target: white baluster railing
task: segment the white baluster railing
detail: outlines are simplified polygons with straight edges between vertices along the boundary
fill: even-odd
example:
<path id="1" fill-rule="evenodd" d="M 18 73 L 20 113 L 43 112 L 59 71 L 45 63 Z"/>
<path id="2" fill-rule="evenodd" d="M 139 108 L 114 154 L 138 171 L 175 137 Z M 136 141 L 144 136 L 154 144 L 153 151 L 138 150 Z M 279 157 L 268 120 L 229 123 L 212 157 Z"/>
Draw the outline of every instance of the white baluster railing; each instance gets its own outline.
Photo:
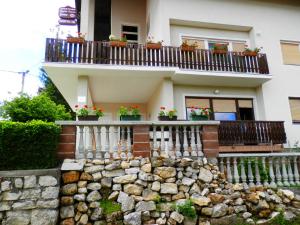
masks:
<path id="1" fill-rule="evenodd" d="M 233 182 L 235 183 L 239 182 L 245 185 L 254 186 L 258 186 L 263 185 L 267 187 L 286 186 L 291 186 L 299 184 L 299 169 L 298 167 L 299 163 L 300 153 L 287 152 L 283 153 L 248 153 L 242 154 L 236 153 L 220 154 L 218 162 L 221 172 L 225 172 L 227 176 L 227 181 L 231 183 Z M 226 164 L 226 171 L 224 171 L 224 161 Z"/>

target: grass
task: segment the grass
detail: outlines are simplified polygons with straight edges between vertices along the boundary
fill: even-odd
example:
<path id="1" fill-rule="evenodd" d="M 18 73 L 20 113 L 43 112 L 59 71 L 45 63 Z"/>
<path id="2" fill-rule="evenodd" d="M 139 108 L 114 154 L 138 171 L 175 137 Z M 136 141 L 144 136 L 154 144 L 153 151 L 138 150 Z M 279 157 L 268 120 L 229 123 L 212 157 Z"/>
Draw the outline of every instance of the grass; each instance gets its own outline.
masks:
<path id="1" fill-rule="evenodd" d="M 196 218 L 197 214 L 194 206 L 192 201 L 191 200 L 187 200 L 182 204 L 177 205 L 177 207 L 176 207 L 178 212 L 182 214 L 184 216 L 192 219 Z"/>
<path id="2" fill-rule="evenodd" d="M 104 199 L 100 201 L 100 206 L 103 210 L 103 213 L 106 215 L 108 215 L 114 212 L 121 211 L 121 205 L 113 201 L 105 199 Z"/>

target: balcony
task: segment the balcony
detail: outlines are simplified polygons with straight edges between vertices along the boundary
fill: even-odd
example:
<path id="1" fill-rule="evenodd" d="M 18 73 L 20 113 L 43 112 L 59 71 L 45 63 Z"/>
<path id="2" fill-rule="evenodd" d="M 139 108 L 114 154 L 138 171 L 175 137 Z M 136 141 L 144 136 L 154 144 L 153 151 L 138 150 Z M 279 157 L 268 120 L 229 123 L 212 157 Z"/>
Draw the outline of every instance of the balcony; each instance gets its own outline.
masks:
<path id="1" fill-rule="evenodd" d="M 217 72 L 242 74 L 255 77 L 260 76 L 266 79 L 269 72 L 266 54 L 259 54 L 256 56 L 244 56 L 242 52 L 228 52 L 224 54 L 215 54 L 210 50 L 197 49 L 193 51 L 184 51 L 179 47 L 167 46 L 163 46 L 159 49 L 147 49 L 145 45 L 128 44 L 124 47 L 112 47 L 109 42 L 99 41 L 87 41 L 83 43 L 69 43 L 65 40 L 55 39 L 46 39 L 45 62 L 60 62 L 72 64 L 97 64 L 122 66 L 149 67 L 156 67 L 165 68 L 169 67 L 178 68 L 181 70 Z"/>

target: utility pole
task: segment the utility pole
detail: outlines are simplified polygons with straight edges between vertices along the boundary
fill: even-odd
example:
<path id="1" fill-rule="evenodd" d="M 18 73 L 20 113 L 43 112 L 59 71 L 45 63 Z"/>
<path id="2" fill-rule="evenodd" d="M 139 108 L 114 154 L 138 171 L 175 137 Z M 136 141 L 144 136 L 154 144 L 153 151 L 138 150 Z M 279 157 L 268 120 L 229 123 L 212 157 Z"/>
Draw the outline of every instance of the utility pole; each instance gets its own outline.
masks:
<path id="1" fill-rule="evenodd" d="M 30 73 L 29 72 L 29 70 L 25 70 L 27 71 L 20 72 L 18 73 L 22 74 L 22 81 L 21 90 L 21 94 L 25 93 L 24 92 L 25 78 L 26 74 Z"/>

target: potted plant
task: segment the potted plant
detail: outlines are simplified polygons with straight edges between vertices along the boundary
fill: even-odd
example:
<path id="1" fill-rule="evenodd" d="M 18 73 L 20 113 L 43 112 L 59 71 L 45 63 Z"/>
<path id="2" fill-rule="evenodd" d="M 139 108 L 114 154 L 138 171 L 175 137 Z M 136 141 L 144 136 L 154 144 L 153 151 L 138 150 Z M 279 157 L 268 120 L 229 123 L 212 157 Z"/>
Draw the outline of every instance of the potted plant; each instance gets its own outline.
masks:
<path id="1" fill-rule="evenodd" d="M 148 36 L 146 43 L 146 48 L 149 49 L 161 49 L 163 41 L 164 40 L 160 41 L 157 41 L 159 42 L 154 41 L 154 37 L 152 36 Z"/>
<path id="2" fill-rule="evenodd" d="M 257 56 L 257 55 L 262 49 L 262 47 L 258 48 L 254 48 L 253 50 L 249 48 L 245 48 L 244 52 L 243 53 L 244 56 Z"/>
<path id="3" fill-rule="evenodd" d="M 180 45 L 182 51 L 191 52 L 195 51 L 195 50 L 197 46 L 197 42 L 194 42 L 192 45 L 188 44 L 187 40 L 184 40 L 181 45 L 181 47 Z"/>
<path id="4" fill-rule="evenodd" d="M 225 54 L 229 51 L 228 50 L 227 44 L 223 44 L 217 43 L 215 44 L 214 45 L 213 50 L 213 54 Z"/>
<path id="5" fill-rule="evenodd" d="M 168 111 L 165 107 L 160 107 L 159 116 L 158 114 L 158 119 L 161 121 L 176 121 L 177 119 L 177 114 L 176 116 L 177 111 L 174 109 Z"/>
<path id="6" fill-rule="evenodd" d="M 110 42 L 110 46 L 115 47 L 126 47 L 127 45 L 127 39 L 125 35 L 124 35 L 120 38 L 116 38 L 115 36 L 111 34 L 109 37 Z"/>
<path id="7" fill-rule="evenodd" d="M 138 107 L 138 106 L 129 107 L 129 108 L 123 106 L 122 105 L 119 109 L 120 120 L 123 121 L 137 121 L 141 119 L 140 111 Z"/>
<path id="8" fill-rule="evenodd" d="M 85 42 L 85 34 L 83 34 L 80 32 L 78 32 L 78 37 L 74 37 L 70 35 L 68 35 L 67 40 L 68 43 L 79 43 L 81 44 Z"/>
<path id="9" fill-rule="evenodd" d="M 208 120 L 209 119 L 209 115 L 211 112 L 212 111 L 208 108 L 200 108 L 192 106 L 191 109 L 191 120 L 196 121 L 204 120 Z"/>
<path id="10" fill-rule="evenodd" d="M 87 105 L 82 106 L 84 107 L 79 108 L 79 107 L 77 104 L 75 107 L 76 114 L 79 121 L 97 121 L 99 118 L 104 116 L 103 110 L 94 106 L 90 109 L 89 109 Z"/>

